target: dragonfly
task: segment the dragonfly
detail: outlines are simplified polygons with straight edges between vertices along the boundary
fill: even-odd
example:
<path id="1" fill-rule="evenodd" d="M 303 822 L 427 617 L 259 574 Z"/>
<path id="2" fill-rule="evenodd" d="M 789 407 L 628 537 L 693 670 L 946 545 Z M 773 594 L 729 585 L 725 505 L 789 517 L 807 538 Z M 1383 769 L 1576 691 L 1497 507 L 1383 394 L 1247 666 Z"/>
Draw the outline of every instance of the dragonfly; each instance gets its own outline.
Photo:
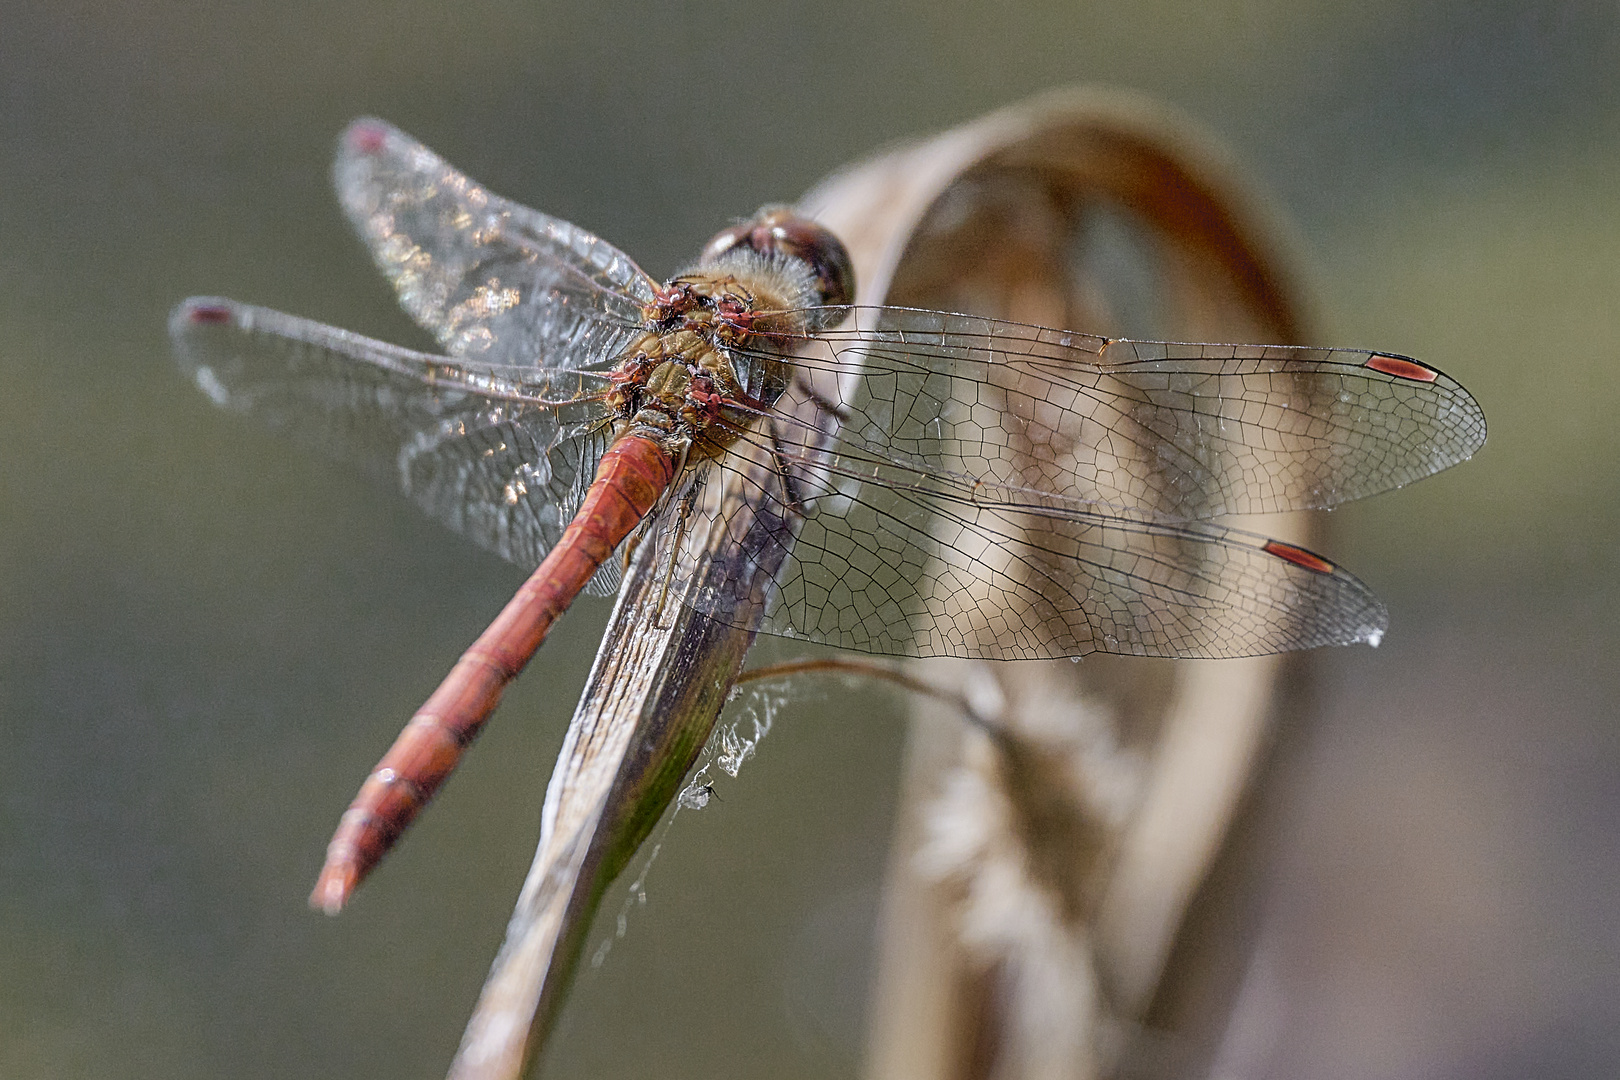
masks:
<path id="1" fill-rule="evenodd" d="M 1486 440 L 1482 409 L 1456 379 L 1406 356 L 1369 350 L 1133 341 L 935 310 L 855 305 L 854 273 L 845 246 L 826 228 L 777 205 L 717 233 L 695 263 L 660 284 L 616 248 L 577 226 L 498 197 L 386 122 L 360 119 L 340 137 L 333 177 L 342 207 L 408 314 L 437 339 L 441 352 L 415 351 L 270 309 L 208 296 L 183 301 L 169 323 L 180 367 L 211 401 L 390 475 L 430 516 L 533 573 L 407 724 L 341 818 L 310 903 L 334 915 L 450 774 L 513 680 L 579 593 L 615 593 L 628 552 L 650 542 L 671 583 L 695 580 L 692 534 L 755 545 L 738 562 L 770 578 L 769 606 L 746 605 L 726 578 L 670 595 L 745 628 L 884 655 L 1031 659 L 1106 653 L 1192 658 L 1236 657 L 1381 639 L 1387 612 L 1361 581 L 1322 555 L 1214 519 L 1328 507 L 1402 486 L 1468 459 Z M 724 479 L 742 480 L 746 499 L 716 500 Z M 746 502 L 754 525 L 735 528 Z"/>

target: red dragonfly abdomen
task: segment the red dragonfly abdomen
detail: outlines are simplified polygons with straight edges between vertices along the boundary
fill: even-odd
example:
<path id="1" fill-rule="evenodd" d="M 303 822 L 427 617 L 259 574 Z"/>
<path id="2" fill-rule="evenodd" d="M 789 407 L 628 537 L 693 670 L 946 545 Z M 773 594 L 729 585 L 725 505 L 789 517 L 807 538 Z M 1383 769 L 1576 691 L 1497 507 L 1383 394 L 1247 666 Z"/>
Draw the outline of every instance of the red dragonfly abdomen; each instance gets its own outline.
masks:
<path id="1" fill-rule="evenodd" d="M 554 548 L 403 729 L 340 820 L 309 903 L 334 915 L 443 783 L 494 710 L 506 685 L 517 675 L 541 645 L 554 621 L 565 611 L 607 558 L 648 514 L 673 477 L 673 459 L 655 440 L 639 435 L 625 435 L 606 451 L 580 508 Z"/>

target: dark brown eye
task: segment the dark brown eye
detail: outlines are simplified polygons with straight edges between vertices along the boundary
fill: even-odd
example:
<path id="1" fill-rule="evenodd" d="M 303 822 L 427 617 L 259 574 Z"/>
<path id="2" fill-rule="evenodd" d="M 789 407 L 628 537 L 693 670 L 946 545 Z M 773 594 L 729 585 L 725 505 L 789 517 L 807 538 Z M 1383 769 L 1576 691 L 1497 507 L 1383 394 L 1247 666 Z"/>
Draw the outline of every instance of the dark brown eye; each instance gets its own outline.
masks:
<path id="1" fill-rule="evenodd" d="M 748 222 L 720 231 L 704 248 L 701 261 L 708 262 L 733 249 L 743 247 L 764 255 L 778 253 L 798 259 L 808 264 L 814 273 L 821 302 L 826 305 L 845 305 L 853 302 L 855 285 L 853 267 L 847 251 L 841 241 L 827 229 L 796 215 L 789 206 L 773 205 L 763 208 Z"/>

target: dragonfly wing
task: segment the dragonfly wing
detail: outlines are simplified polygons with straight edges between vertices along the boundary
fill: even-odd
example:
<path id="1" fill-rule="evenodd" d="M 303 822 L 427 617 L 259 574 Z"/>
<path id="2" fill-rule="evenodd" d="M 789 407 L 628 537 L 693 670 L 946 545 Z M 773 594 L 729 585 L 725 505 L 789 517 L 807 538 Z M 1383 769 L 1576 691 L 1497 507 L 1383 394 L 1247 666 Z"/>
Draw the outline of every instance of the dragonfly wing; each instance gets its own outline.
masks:
<path id="1" fill-rule="evenodd" d="M 752 516 L 779 522 L 777 534 L 761 533 L 744 563 L 776 566 L 777 595 L 762 628 L 769 632 L 880 654 L 1025 659 L 1076 656 L 1097 652 L 1167 657 L 1236 657 L 1380 639 L 1388 621 L 1382 605 L 1358 579 L 1305 550 L 1238 530 L 1003 498 L 973 485 L 902 467 L 852 469 L 833 456 L 795 449 L 781 434 L 759 430 L 743 436 L 760 457 L 779 462 L 775 480 L 751 483 Z M 707 600 L 707 610 L 724 617 L 734 598 L 721 590 Z"/>
<path id="2" fill-rule="evenodd" d="M 334 182 L 344 211 L 371 251 L 376 264 L 394 286 L 403 308 L 454 356 L 476 357 L 496 364 L 533 364 L 548 367 L 586 367 L 609 363 L 638 330 L 644 305 L 653 299 L 654 282 L 620 251 L 581 228 L 493 195 L 401 131 L 369 117 L 353 122 L 341 138 L 334 166 Z"/>
<path id="3" fill-rule="evenodd" d="M 1328 507 L 1410 483 L 1468 458 L 1485 442 L 1485 421 L 1478 403 L 1453 378 L 1403 357 L 1356 350 L 1132 342 L 941 312 L 889 308 L 857 310 L 862 328 L 830 331 L 801 363 L 846 372 L 839 451 L 855 462 L 897 460 L 999 489 L 1011 502 L 1050 496 L 1074 507 L 1111 508 L 1174 520 Z"/>
<path id="4" fill-rule="evenodd" d="M 252 416 L 303 441 L 391 477 L 433 517 L 521 567 L 537 566 L 569 521 L 605 447 L 606 377 L 583 371 L 495 367 L 479 362 L 417 352 L 275 311 L 215 298 L 193 298 L 176 307 L 169 326 L 181 368 L 217 406 Z"/>

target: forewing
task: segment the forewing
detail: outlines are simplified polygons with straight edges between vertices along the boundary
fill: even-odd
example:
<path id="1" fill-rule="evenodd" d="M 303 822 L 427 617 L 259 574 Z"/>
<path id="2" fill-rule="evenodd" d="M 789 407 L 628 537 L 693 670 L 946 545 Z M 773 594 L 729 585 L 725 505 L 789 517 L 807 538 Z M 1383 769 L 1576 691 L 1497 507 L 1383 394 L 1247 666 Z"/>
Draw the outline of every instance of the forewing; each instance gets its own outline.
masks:
<path id="1" fill-rule="evenodd" d="M 504 368 L 409 350 L 275 311 L 216 298 L 192 298 L 175 309 L 169 324 L 180 367 L 217 406 L 256 417 L 274 428 L 396 479 L 406 493 L 433 517 L 512 562 L 530 569 L 539 563 L 569 521 L 605 447 L 605 376 L 582 371 Z"/>
<path id="2" fill-rule="evenodd" d="M 942 473 L 999 492 L 1003 501 L 1051 503 L 1072 509 L 1107 509 L 1172 520 L 1327 507 L 1404 485 L 1467 459 L 1485 442 L 1485 421 L 1477 402 L 1453 378 L 1405 358 L 1357 350 L 1138 342 L 1104 338 L 957 314 L 892 308 L 857 310 L 856 328 L 828 332 L 800 363 L 844 373 L 837 458 L 858 472 L 913 469 Z"/>
<path id="3" fill-rule="evenodd" d="M 581 228 L 493 195 L 404 133 L 381 121 L 367 118 L 354 122 L 342 136 L 334 165 L 334 182 L 344 211 L 371 251 L 376 264 L 393 285 L 405 310 L 436 337 L 448 354 L 494 363 L 576 368 L 609 364 L 638 330 L 643 305 L 651 301 L 654 284 L 626 255 Z"/>

